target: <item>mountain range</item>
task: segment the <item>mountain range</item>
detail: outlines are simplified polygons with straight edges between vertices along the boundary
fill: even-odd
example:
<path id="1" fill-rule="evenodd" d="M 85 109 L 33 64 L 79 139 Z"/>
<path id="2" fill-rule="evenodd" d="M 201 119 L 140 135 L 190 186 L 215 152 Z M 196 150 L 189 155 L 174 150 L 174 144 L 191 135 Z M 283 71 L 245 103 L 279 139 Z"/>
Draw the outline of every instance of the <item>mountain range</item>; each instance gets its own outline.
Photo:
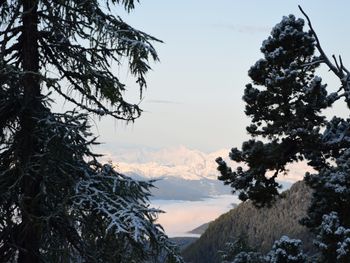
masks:
<path id="1" fill-rule="evenodd" d="M 138 148 L 115 148 L 103 149 L 104 156 L 104 160 L 112 162 L 120 172 L 140 180 L 155 179 L 161 179 L 155 183 L 156 188 L 151 192 L 155 198 L 160 199 L 193 200 L 197 200 L 215 195 L 229 194 L 230 190 L 228 186 L 223 186 L 222 182 L 217 180 L 218 175 L 217 166 L 215 159 L 220 156 L 234 169 L 240 165 L 229 160 L 229 149 L 223 149 L 208 153 L 182 146 L 173 147 L 158 149 L 154 149 L 142 147 Z M 306 164 L 298 163 L 290 167 L 290 173 L 281 179 L 281 183 L 288 188 L 291 183 L 301 179 L 308 168 Z"/>
<path id="2" fill-rule="evenodd" d="M 190 149 L 183 146 L 177 146 L 179 147 L 174 147 L 158 149 L 156 150 L 147 148 L 131 149 L 119 149 L 113 152 L 109 152 L 105 157 L 110 159 L 118 168 L 122 173 L 134 173 L 146 178 L 153 178 L 172 177 L 181 178 L 187 180 L 199 180 L 203 179 L 216 180 L 218 175 L 216 168 L 217 166 L 215 159 L 219 156 L 224 157 L 228 155 L 229 150 L 225 149 L 220 150 L 210 153 L 205 153 L 198 150 Z"/>

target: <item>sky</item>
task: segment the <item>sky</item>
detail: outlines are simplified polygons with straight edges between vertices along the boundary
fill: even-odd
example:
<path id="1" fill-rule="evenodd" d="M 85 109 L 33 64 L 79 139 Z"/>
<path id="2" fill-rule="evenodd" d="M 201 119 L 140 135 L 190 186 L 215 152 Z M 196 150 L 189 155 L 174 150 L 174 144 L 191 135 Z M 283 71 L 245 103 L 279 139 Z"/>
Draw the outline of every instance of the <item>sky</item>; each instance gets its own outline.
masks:
<path id="1" fill-rule="evenodd" d="M 145 111 L 133 124 L 128 124 L 108 118 L 100 120 L 96 119 L 96 132 L 99 136 L 99 140 L 113 147 L 137 147 L 141 146 L 160 148 L 181 145 L 207 152 L 238 146 L 248 138 L 245 129 L 250 120 L 244 115 L 244 104 L 241 98 L 246 84 L 250 81 L 246 71 L 262 56 L 259 51 L 262 41 L 267 38 L 273 26 L 281 20 L 282 16 L 292 13 L 299 17 L 303 17 L 298 8 L 299 3 L 308 14 L 326 52 L 330 55 L 342 54 L 345 65 L 350 63 L 349 36 L 348 32 L 350 1 L 328 1 L 312 0 L 298 1 L 248 0 L 244 1 L 228 0 L 179 0 L 141 1 L 130 14 L 118 8 L 118 13 L 125 22 L 164 41 L 164 43 L 155 45 L 161 61 L 151 64 L 153 70 L 147 75 L 148 87 L 139 106 Z M 139 104 L 138 88 L 129 73 L 120 69 L 118 77 L 128 85 L 127 97 Z M 323 70 L 322 77 L 327 80 L 331 89 L 338 89 L 338 84 L 327 71 Z M 342 107 L 335 107 L 334 111 L 345 112 Z"/>

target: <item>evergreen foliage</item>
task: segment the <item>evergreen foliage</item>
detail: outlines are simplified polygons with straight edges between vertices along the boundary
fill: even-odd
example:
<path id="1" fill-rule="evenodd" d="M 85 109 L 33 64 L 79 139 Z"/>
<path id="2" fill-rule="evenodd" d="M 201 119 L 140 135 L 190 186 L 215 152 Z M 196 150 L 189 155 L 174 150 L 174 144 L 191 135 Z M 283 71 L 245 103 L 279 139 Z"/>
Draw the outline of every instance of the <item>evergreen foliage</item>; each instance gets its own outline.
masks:
<path id="1" fill-rule="evenodd" d="M 272 250 L 268 253 L 267 258 L 268 262 L 275 263 L 305 263 L 306 261 L 306 256 L 303 252 L 301 248 L 301 241 L 297 239 L 290 239 L 290 238 L 286 236 L 282 236 L 279 240 L 275 241 Z"/>
<path id="2" fill-rule="evenodd" d="M 224 248 L 222 251 L 218 251 L 221 257 L 222 263 L 228 263 L 232 261 L 239 253 L 252 251 L 252 249 L 247 243 L 247 237 L 245 237 L 244 233 L 231 241 L 226 243 Z"/>
<path id="3" fill-rule="evenodd" d="M 339 219 L 338 213 L 334 212 L 330 212 L 332 213 L 323 216 L 322 221 L 318 235 L 315 243 L 316 245 L 322 253 L 321 261 L 330 262 L 336 260 L 341 263 L 345 263 L 349 261 L 350 253 L 350 229 L 342 226 Z"/>
<path id="4" fill-rule="evenodd" d="M 256 252 L 242 252 L 237 255 L 231 263 L 306 263 L 307 259 L 301 248 L 301 241 L 296 239 L 291 239 L 286 236 L 281 236 L 280 240 L 276 240 L 270 252 L 266 255 Z"/>
<path id="5" fill-rule="evenodd" d="M 233 263 L 267 263 L 267 262 L 264 256 L 257 252 L 242 252 L 238 254 L 232 262 Z"/>
<path id="6" fill-rule="evenodd" d="M 229 255 L 230 263 L 233 259 L 235 252 L 240 252 L 239 249 L 236 251 L 235 241 L 239 241 L 238 246 L 242 240 L 246 247 L 242 250 L 247 251 L 255 251 L 265 255 L 272 249 L 274 242 L 284 235 L 294 239 L 300 239 L 302 242 L 302 249 L 312 255 L 315 251 L 313 244 L 314 235 L 304 226 L 299 224 L 299 220 L 306 216 L 308 208 L 311 202 L 312 192 L 308 186 L 303 181 L 299 181 L 290 188 L 282 193 L 271 207 L 256 208 L 250 201 L 240 203 L 237 207 L 224 214 L 209 224 L 207 230 L 203 233 L 199 239 L 185 248 L 182 254 L 186 262 L 217 263 L 222 262 L 222 253 Z M 233 248 L 232 253 L 230 253 L 230 248 Z"/>
<path id="7" fill-rule="evenodd" d="M 246 114 L 251 118 L 252 124 L 246 128 L 252 139 L 243 143 L 241 150 L 233 148 L 230 153 L 230 158 L 235 161 L 245 163 L 247 170 L 240 167 L 234 172 L 221 158 L 217 158 L 218 168 L 221 174 L 220 180 L 232 187 L 234 191 L 238 191 L 240 199 L 244 201 L 250 198 L 257 207 L 271 204 L 279 193 L 276 178 L 286 173 L 286 164 L 304 160 L 317 172 L 313 174 L 307 173 L 304 180 L 314 191 L 313 199 L 306 218 L 302 222 L 318 235 L 327 248 L 322 250 L 323 245 L 319 246 L 322 253 L 322 262 L 333 262 L 337 255 L 345 262 L 350 260 L 347 250 L 347 230 L 350 226 L 349 206 L 350 200 L 349 192 L 348 167 L 350 139 L 349 134 L 350 119 L 345 119 L 335 116 L 330 121 L 325 118 L 324 111 L 343 98 L 349 108 L 350 81 L 350 73 L 343 64 L 341 57 L 337 58 L 333 55 L 334 63 L 329 59 L 323 50 L 309 18 L 300 7 L 308 22 L 309 30 L 304 31 L 304 19 L 296 19 L 294 15 L 285 16 L 273 29 L 270 36 L 263 43 L 261 49 L 263 57 L 252 66 L 248 73 L 253 82 L 246 85 L 243 99 L 246 103 Z M 327 85 L 322 82 L 322 78 L 316 75 L 316 70 L 322 63 L 339 78 L 340 88 L 335 92 L 329 93 Z M 336 214 L 342 234 L 336 238 L 327 238 L 323 229 L 325 225 L 324 221 L 327 216 Z"/>
<path id="8" fill-rule="evenodd" d="M 107 0 L 102 2 L 97 0 L 79 1 L 26 0 L 22 1 L 5 0 L 0 2 L 0 224 L 0 257 L 2 262 L 38 263 L 42 262 L 144 262 L 157 259 L 161 254 L 165 261 L 182 262 L 175 247 L 168 239 L 161 226 L 155 223 L 159 211 L 150 207 L 148 199 L 152 182 L 136 181 L 117 172 L 111 164 L 101 164 L 91 148 L 96 142 L 89 129 L 88 114 L 109 115 L 115 118 L 130 121 L 138 117 L 141 111 L 137 105 L 133 105 L 124 100 L 125 85 L 112 73 L 111 66 L 127 60 L 129 71 L 135 77 L 141 92 L 146 86 L 145 75 L 150 68 L 149 59 L 158 60 L 157 54 L 151 43 L 157 39 L 131 27 L 112 12 L 116 5 L 122 5 L 128 12 L 134 8 L 134 0 Z M 78 109 L 60 114 L 51 112 L 52 93 L 58 94 L 75 105 Z"/>

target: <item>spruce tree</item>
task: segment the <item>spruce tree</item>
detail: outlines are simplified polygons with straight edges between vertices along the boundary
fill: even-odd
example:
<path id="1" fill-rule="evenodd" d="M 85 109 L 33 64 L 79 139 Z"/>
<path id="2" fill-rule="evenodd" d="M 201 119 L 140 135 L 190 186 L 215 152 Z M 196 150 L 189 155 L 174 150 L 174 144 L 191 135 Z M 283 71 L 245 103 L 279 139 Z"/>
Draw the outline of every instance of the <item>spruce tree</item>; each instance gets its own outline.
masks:
<path id="1" fill-rule="evenodd" d="M 150 207 L 148 199 L 152 182 L 136 181 L 117 172 L 111 164 L 101 164 L 91 148 L 96 142 L 90 131 L 88 115 L 111 116 L 117 119 L 132 121 L 141 114 L 139 107 L 124 100 L 125 85 L 113 73 L 111 66 L 125 63 L 138 84 L 141 94 L 146 85 L 145 75 L 150 68 L 149 61 L 159 59 L 152 43 L 159 40 L 130 26 L 112 11 L 121 4 L 128 12 L 132 10 L 136 1 L 131 0 L 81 1 L 63 0 L 57 1 L 47 0 L 0 1 L 0 198 L 0 257 L 2 262 L 36 263 L 41 262 L 142 262 L 159 258 L 181 262 L 174 245 L 169 242 L 160 225 L 154 223 L 159 211 Z M 63 113 L 54 113 L 51 109 L 53 94 L 60 96 L 74 105 L 76 109 Z"/>
<path id="2" fill-rule="evenodd" d="M 341 57 L 333 57 L 333 63 L 324 51 L 309 18 L 300 7 L 301 12 L 305 15 L 309 29 L 304 31 L 305 21 L 292 15 L 285 17 L 272 29 L 271 34 L 263 43 L 261 49 L 263 57 L 252 66 L 248 73 L 252 82 L 246 85 L 243 98 L 246 103 L 245 114 L 251 118 L 252 123 L 246 128 L 252 139 L 243 143 L 241 150 L 233 148 L 229 155 L 232 160 L 244 163 L 246 168 L 239 167 L 234 171 L 219 157 L 217 161 L 221 180 L 238 192 L 241 200 L 251 199 L 257 207 L 271 204 L 279 193 L 276 178 L 287 172 L 286 166 L 292 162 L 306 161 L 317 172 L 313 174 L 307 173 L 304 180 L 314 191 L 312 203 L 302 223 L 311 229 L 318 237 L 317 243 L 321 253 L 320 262 L 334 262 L 335 258 L 341 262 L 349 262 L 350 258 L 348 238 L 350 226 L 349 215 L 350 194 L 349 176 L 350 120 L 335 116 L 329 120 L 325 117 L 325 110 L 330 109 L 335 102 L 343 100 L 350 107 L 350 73 L 343 64 Z M 328 87 L 316 73 L 322 63 L 339 79 L 339 88 L 330 94 Z"/>

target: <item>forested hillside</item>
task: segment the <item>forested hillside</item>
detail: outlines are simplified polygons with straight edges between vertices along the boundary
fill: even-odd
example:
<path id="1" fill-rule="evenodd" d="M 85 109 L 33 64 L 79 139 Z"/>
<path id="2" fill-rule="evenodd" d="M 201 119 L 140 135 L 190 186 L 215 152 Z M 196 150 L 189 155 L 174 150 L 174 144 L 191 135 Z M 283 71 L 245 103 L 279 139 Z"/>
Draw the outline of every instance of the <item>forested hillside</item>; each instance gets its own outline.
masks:
<path id="1" fill-rule="evenodd" d="M 298 220 L 305 216 L 307 208 L 310 203 L 311 195 L 311 190 L 301 181 L 294 184 L 290 190 L 283 192 L 274 205 L 269 208 L 255 208 L 250 201 L 242 203 L 235 208 L 224 214 L 210 224 L 208 228 L 198 241 L 190 245 L 184 252 L 184 256 L 187 263 L 213 263 L 220 262 L 220 256 L 217 251 L 224 249 L 225 243 L 239 237 L 246 239 L 247 245 L 257 251 L 265 252 L 269 250 L 275 240 L 280 238 L 283 234 L 293 238 L 297 238 L 303 241 L 305 251 L 310 251 L 312 248 L 312 236 L 305 227 L 299 224 Z"/>

